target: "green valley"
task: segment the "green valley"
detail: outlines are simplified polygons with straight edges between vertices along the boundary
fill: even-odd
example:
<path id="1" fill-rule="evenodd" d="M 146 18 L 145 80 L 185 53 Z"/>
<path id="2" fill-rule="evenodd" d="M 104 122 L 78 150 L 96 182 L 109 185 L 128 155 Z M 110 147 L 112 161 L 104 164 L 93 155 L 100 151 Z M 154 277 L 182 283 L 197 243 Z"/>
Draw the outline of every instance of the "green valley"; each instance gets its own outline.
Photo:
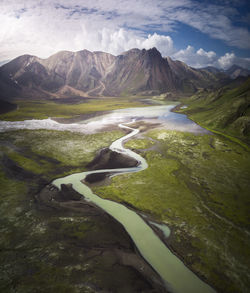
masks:
<path id="1" fill-rule="evenodd" d="M 84 293 L 105 292 L 132 293 L 136 292 L 155 293 L 201 293 L 205 292 L 244 293 L 249 292 L 250 242 L 250 197 L 250 88 L 249 69 L 236 65 L 226 69 L 209 66 L 201 68 L 203 58 L 208 58 L 210 63 L 217 58 L 216 66 L 231 59 L 243 61 L 228 53 L 219 59 L 213 51 L 196 50 L 190 46 L 178 53 L 180 57 L 187 53 L 191 59 L 195 56 L 195 67 L 176 59 L 177 55 L 163 57 L 156 47 L 144 49 L 132 48 L 116 55 L 99 51 L 60 51 L 46 58 L 26 54 L 18 57 L 0 66 L 0 291 L 5 293 L 54 293 L 61 292 Z M 168 43 L 171 50 L 176 51 L 169 36 L 159 39 L 155 34 L 147 38 Z M 57 9 L 70 10 L 58 4 Z"/>
<path id="2" fill-rule="evenodd" d="M 249 204 L 250 172 L 250 161 L 249 152 L 236 143 L 216 135 L 198 135 L 173 131 L 161 130 L 154 130 L 146 132 L 143 139 L 136 139 L 128 141 L 127 146 L 131 147 L 145 157 L 149 165 L 148 169 L 139 173 L 121 175 L 113 178 L 110 186 L 96 187 L 94 191 L 102 197 L 115 200 L 131 206 L 139 212 L 141 211 L 151 218 L 167 224 L 171 229 L 171 237 L 165 241 L 191 268 L 201 276 L 213 283 L 215 287 L 224 292 L 236 292 L 238 287 L 244 293 L 247 289 L 249 278 L 248 274 L 249 258 L 249 217 L 248 208 Z M 152 138 L 155 144 L 152 148 Z M 147 148 L 151 146 L 152 150 Z"/>

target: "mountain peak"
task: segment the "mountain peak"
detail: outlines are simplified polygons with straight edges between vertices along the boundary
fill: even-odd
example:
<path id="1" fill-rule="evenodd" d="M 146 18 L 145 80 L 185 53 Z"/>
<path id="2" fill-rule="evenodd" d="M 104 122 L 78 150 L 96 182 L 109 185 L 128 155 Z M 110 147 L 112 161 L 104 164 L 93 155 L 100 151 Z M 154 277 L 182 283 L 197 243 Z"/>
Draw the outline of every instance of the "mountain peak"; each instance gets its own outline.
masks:
<path id="1" fill-rule="evenodd" d="M 147 50 L 150 52 L 160 53 L 156 47 L 153 47 Z"/>
<path id="2" fill-rule="evenodd" d="M 141 50 L 137 48 L 133 48 L 129 50 L 122 53 L 121 55 L 138 54 L 148 54 L 150 56 L 158 56 L 162 57 L 161 53 L 158 51 L 156 47 L 152 47 L 154 48 L 151 48 L 147 50 L 145 48 Z"/>
<path id="3" fill-rule="evenodd" d="M 160 52 L 158 51 L 156 47 L 152 47 L 154 48 L 151 48 L 146 51 L 149 55 L 150 56 L 154 57 L 158 57 L 162 58 L 162 56 Z"/>
<path id="4" fill-rule="evenodd" d="M 159 93 L 173 91 L 178 91 L 193 92 L 198 87 L 208 85 L 216 79 L 214 76 L 191 68 L 184 63 L 179 61 L 174 61 L 170 58 L 163 58 L 160 52 L 154 47 L 147 50 L 135 48 L 125 52 L 118 56 L 103 52 L 93 52 L 86 50 L 82 50 L 77 52 L 63 51 L 57 53 L 46 59 L 41 59 L 37 57 L 28 55 L 21 56 L 1 67 L 0 74 L 0 98 L 6 98 L 23 95 L 40 98 L 49 97 L 58 97 L 79 96 L 83 97 L 102 96 L 117 96 L 122 94 L 151 93 Z M 21 90 L 17 93 L 10 90 L 10 85 L 14 84 L 18 84 Z"/>
<path id="5" fill-rule="evenodd" d="M 136 54 L 140 53 L 141 51 L 141 50 L 137 48 L 133 48 L 120 54 L 121 55 Z"/>
<path id="6" fill-rule="evenodd" d="M 153 48 L 146 50 L 146 54 L 147 53 L 149 57 L 158 59 L 162 59 L 161 53 L 154 47 Z"/>

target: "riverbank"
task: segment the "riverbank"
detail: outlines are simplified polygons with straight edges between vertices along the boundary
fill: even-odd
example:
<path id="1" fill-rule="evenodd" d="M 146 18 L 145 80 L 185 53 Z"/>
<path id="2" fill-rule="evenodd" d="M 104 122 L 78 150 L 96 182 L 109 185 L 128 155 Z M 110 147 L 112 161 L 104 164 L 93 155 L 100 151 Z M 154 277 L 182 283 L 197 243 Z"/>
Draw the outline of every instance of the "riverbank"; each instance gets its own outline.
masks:
<path id="1" fill-rule="evenodd" d="M 123 154 L 128 155 L 137 160 L 140 161 L 140 165 L 137 167 L 114 169 L 103 169 L 79 173 L 64 177 L 53 181 L 53 185 L 59 188 L 65 184 L 72 184 L 73 189 L 83 195 L 89 200 L 93 202 L 103 209 L 123 225 L 135 243 L 138 249 L 147 262 L 154 268 L 165 282 L 168 289 L 172 292 L 214 292 L 214 290 L 208 285 L 202 281 L 191 271 L 173 254 L 169 250 L 154 233 L 146 223 L 134 212 L 120 204 L 107 200 L 102 199 L 92 192 L 88 186 L 81 183 L 89 175 L 106 172 L 109 173 L 115 170 L 118 175 L 125 173 L 129 174 L 140 171 L 146 170 L 148 166 L 146 160 L 139 155 L 128 149 L 124 149 L 123 144 L 124 141 L 140 132 L 139 130 L 131 128 L 122 124 L 118 124 L 121 128 L 130 129 L 132 132 L 112 143 L 110 147 L 111 150 L 116 150 Z M 182 277 L 182 282 L 180 283 L 176 280 Z"/>
<path id="2" fill-rule="evenodd" d="M 133 242 L 119 222 L 114 219 L 92 202 L 86 201 L 83 196 L 74 190 L 71 185 L 63 187 L 61 191 L 52 185 L 48 185 L 36 195 L 36 200 L 39 208 L 50 210 L 58 210 L 65 213 L 72 212 L 88 218 L 88 221 L 93 221 L 100 224 L 105 225 L 105 231 L 102 231 L 103 236 L 97 236 L 95 232 L 90 239 L 87 237 L 81 241 L 81 246 L 85 246 L 85 252 L 88 256 L 93 247 L 98 247 L 99 252 L 103 255 L 108 254 L 110 259 L 113 263 L 112 266 L 125 266 L 128 271 L 132 269 L 136 271 L 136 283 L 129 289 L 128 284 L 124 287 L 118 287 L 117 289 L 123 288 L 124 292 L 133 292 L 139 290 L 139 291 L 156 290 L 156 292 L 166 292 L 164 283 L 160 278 L 144 260 L 138 252 Z M 99 240 L 103 237 L 105 237 L 105 243 L 103 243 Z M 138 289 L 138 284 L 142 283 Z M 115 272 L 111 274 L 114 276 Z M 80 235 L 81 231 L 78 232 Z M 110 278 L 110 283 L 112 282 Z"/>
<path id="3" fill-rule="evenodd" d="M 111 185 L 103 187 L 95 188 L 97 194 L 135 208 L 135 212 L 141 211 L 155 222 L 167 224 L 171 229 L 171 233 L 168 239 L 168 244 L 176 254 L 184 258 L 186 264 L 194 271 L 214 285 L 219 291 L 228 292 L 245 292 L 247 277 L 249 237 L 244 231 L 248 229 L 247 206 L 247 193 L 249 181 L 249 155 L 240 146 L 215 135 L 211 136 L 205 133 L 187 133 L 164 129 L 161 123 L 161 129 L 151 130 L 151 124 L 146 124 L 147 117 L 144 122 L 136 121 L 133 125 L 138 125 L 143 132 L 134 139 L 128 141 L 126 145 L 142 155 L 149 163 L 149 168 L 139 173 L 125 174 L 112 178 Z M 104 140 L 106 145 L 124 134 L 118 132 L 87 135 L 77 133 L 46 131 L 22 131 L 3 133 L 2 138 L 1 150 L 26 171 L 34 172 L 37 176 L 55 178 L 81 171 L 94 157 L 98 149 L 103 147 Z M 26 194 L 25 186 L 20 186 L 12 179 L 0 184 L 6 187 L 3 194 L 7 194 L 13 185 L 13 194 Z M 18 243 L 17 239 L 23 237 L 12 234 L 12 243 Z M 10 225 L 8 221 L 2 227 L 9 229 Z M 35 184 L 33 179 L 23 184 Z M 74 229 L 73 222 L 69 229 L 70 234 Z M 155 126 L 159 127 L 159 121 L 154 119 Z M 4 233 L 2 240 L 9 239 Z M 3 203 L 7 204 L 6 195 Z M 22 203 L 17 203 L 16 209 Z M 17 221 L 22 219 L 21 214 Z M 27 234 L 24 228 L 23 235 Z"/>
<path id="4" fill-rule="evenodd" d="M 0 292 L 10 292 L 14 290 L 21 292 L 33 292 L 39 288 L 44 292 L 87 292 L 105 290 L 116 292 L 121 288 L 130 292 L 147 291 L 155 288 L 145 276 L 139 272 L 140 257 L 136 253 L 132 242 L 123 228 L 105 213 L 94 212 L 90 214 L 90 209 L 84 213 L 67 208 L 52 208 L 34 202 L 35 196 L 54 178 L 69 174 L 85 169 L 85 165 L 93 159 L 98 149 L 109 146 L 112 141 L 124 135 L 124 132 L 116 132 L 100 133 L 93 135 L 85 135 L 67 132 L 58 132 L 43 130 L 32 131 L 22 130 L 2 133 L 0 140 L 0 184 L 1 188 L 0 209 L 1 214 L 0 225 Z M 130 263 L 135 258 L 138 271 L 134 269 Z"/>
<path id="5" fill-rule="evenodd" d="M 110 186 L 95 187 L 93 191 L 102 197 L 126 204 L 130 207 L 135 207 L 136 212 L 140 211 L 149 216 L 149 219 L 166 224 L 171 228 L 171 236 L 165 240 L 167 244 L 190 268 L 220 291 L 227 292 L 246 292 L 247 282 L 242 281 L 248 276 L 248 268 L 249 234 L 245 233 L 248 228 L 248 217 L 247 192 L 249 188 L 240 189 L 239 193 L 240 186 L 249 186 L 249 154 L 238 145 L 224 140 L 216 135 L 185 133 L 161 129 L 157 129 L 145 133 L 127 142 L 127 146 L 141 154 L 148 162 L 149 168 L 139 173 L 121 175 L 113 178 Z M 234 259 L 234 265 L 231 264 L 231 259 Z M 230 230 L 230 241 L 228 232 Z"/>

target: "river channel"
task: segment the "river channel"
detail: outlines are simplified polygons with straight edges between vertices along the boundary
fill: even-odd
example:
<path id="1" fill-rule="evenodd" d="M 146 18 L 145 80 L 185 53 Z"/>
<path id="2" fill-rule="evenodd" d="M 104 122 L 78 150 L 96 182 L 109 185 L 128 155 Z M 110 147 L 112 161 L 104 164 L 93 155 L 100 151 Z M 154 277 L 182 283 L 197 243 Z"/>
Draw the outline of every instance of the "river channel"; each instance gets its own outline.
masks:
<path id="1" fill-rule="evenodd" d="M 123 147 L 123 142 L 129 138 L 139 133 L 139 129 L 135 129 L 123 124 L 119 124 L 119 127 L 127 129 L 131 131 L 130 133 L 112 143 L 109 149 L 131 156 L 141 163 L 137 167 L 118 169 L 105 169 L 74 174 L 53 181 L 54 185 L 60 188 L 61 184 L 71 184 L 74 189 L 85 197 L 85 199 L 94 203 L 100 207 L 122 224 L 131 237 L 143 257 L 154 269 L 161 277 L 164 281 L 168 291 L 176 293 L 201 293 L 215 292 L 211 287 L 195 275 L 192 271 L 188 269 L 178 257 L 172 253 L 141 217 L 137 213 L 122 205 L 113 201 L 102 199 L 98 195 L 94 194 L 90 188 L 82 182 L 87 175 L 95 173 L 102 173 L 106 172 L 115 174 L 116 176 L 120 174 L 142 171 L 148 167 L 147 163 L 144 158 L 132 151 Z"/>
<path id="2" fill-rule="evenodd" d="M 134 108 L 118 110 L 113 111 L 107 114 L 76 123 L 59 123 L 51 119 L 18 121 L 16 122 L 0 121 L 0 132 L 22 129 L 37 129 L 66 130 L 85 133 L 95 132 L 111 125 L 118 125 L 119 127 L 130 131 L 130 133 L 117 140 L 111 144 L 110 149 L 131 156 L 139 162 L 138 167 L 118 169 L 110 169 L 100 170 L 78 173 L 54 180 L 52 183 L 60 189 L 61 184 L 66 184 L 70 183 L 75 190 L 84 196 L 86 200 L 93 202 L 104 210 L 123 225 L 126 230 L 131 237 L 143 257 L 154 269 L 161 277 L 165 283 L 167 290 L 174 293 L 205 293 L 216 292 L 211 287 L 186 267 L 182 261 L 177 256 L 173 254 L 154 232 L 148 224 L 134 211 L 120 204 L 113 201 L 102 199 L 98 195 L 94 194 L 90 188 L 82 182 L 87 175 L 95 173 L 103 173 L 107 172 L 116 175 L 142 171 L 148 167 L 147 162 L 138 154 L 128 149 L 124 148 L 123 142 L 139 133 L 139 130 L 129 127 L 129 122 L 142 120 L 150 123 L 155 123 L 167 129 L 171 129 L 199 133 L 207 132 L 184 115 L 171 112 L 175 105 L 156 106 L 141 108 Z"/>

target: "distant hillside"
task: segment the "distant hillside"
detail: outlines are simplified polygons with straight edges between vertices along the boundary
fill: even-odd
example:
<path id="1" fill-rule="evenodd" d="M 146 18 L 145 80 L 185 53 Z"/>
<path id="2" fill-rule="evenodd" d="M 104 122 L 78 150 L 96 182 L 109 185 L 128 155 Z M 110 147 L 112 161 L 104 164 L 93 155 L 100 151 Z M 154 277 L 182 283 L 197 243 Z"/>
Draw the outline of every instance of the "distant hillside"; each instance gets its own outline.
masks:
<path id="1" fill-rule="evenodd" d="M 218 73 L 222 72 L 222 70 L 212 66 L 206 66 L 208 67 L 204 67 L 203 69 L 210 72 L 215 74 Z"/>
<path id="2" fill-rule="evenodd" d="M 240 76 L 246 77 L 250 75 L 250 70 L 242 68 L 242 67 L 235 65 L 232 66 L 224 72 L 227 74 L 233 79 L 234 79 Z"/>
<path id="3" fill-rule="evenodd" d="M 166 58 L 172 71 L 178 78 L 178 88 L 183 92 L 189 93 L 193 93 L 199 88 L 203 88 L 210 87 L 214 88 L 220 86 L 221 81 L 224 80 L 228 81 L 228 77 L 224 74 L 219 71 L 211 71 L 204 68 L 202 69 L 196 69 L 189 66 L 183 62 L 178 60 L 174 61 L 169 57 Z"/>
<path id="4" fill-rule="evenodd" d="M 188 106 L 188 108 L 182 111 L 186 113 L 195 121 L 211 129 L 222 131 L 234 136 L 241 138 L 250 144 L 250 77 L 246 81 L 239 86 L 236 87 L 232 86 L 238 84 L 234 82 L 231 86 L 221 88 L 218 90 L 201 90 L 185 102 Z"/>
<path id="5" fill-rule="evenodd" d="M 197 88 L 214 86 L 219 82 L 220 78 L 215 74 L 203 69 L 194 69 L 179 61 L 174 61 L 170 58 L 163 58 L 156 48 L 146 50 L 132 49 L 118 56 L 102 52 L 92 52 L 85 50 L 77 52 L 62 51 L 57 53 L 46 59 L 42 59 L 31 55 L 24 55 L 19 57 L 0 67 L 0 99 L 8 100 L 12 98 L 20 97 L 25 98 L 37 98 L 41 99 L 50 98 L 75 97 L 110 96 L 115 96 L 136 94 L 140 93 L 145 94 L 156 94 L 168 92 L 191 94 L 195 92 Z"/>
<path id="6" fill-rule="evenodd" d="M 217 74 L 218 77 L 218 74 L 224 74 L 231 78 L 231 79 L 235 79 L 239 77 L 245 77 L 250 76 L 250 70 L 246 69 L 234 64 L 229 68 L 226 70 L 219 69 L 215 67 L 211 66 L 209 66 L 202 69 L 204 70 L 214 74 Z"/>

